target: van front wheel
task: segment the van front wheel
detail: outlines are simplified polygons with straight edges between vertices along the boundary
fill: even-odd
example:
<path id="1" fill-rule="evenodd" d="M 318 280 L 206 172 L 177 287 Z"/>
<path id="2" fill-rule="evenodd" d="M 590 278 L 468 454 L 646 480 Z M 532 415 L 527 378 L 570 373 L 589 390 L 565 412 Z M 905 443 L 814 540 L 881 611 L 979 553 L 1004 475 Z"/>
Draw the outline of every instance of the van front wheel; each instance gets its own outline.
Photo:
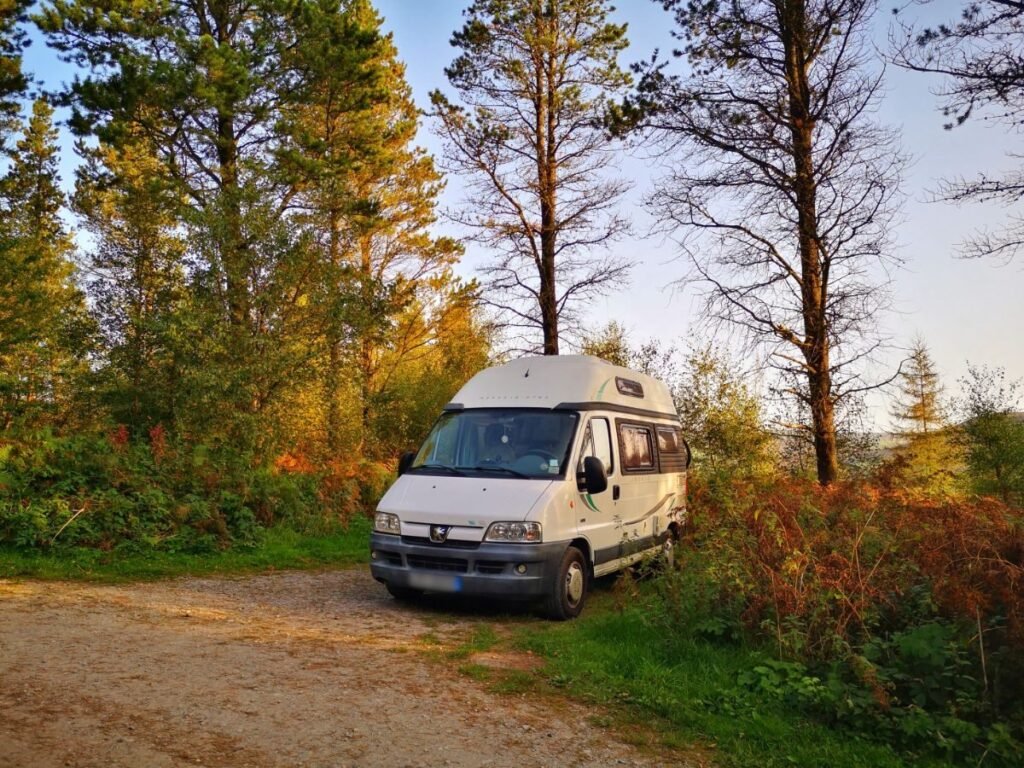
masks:
<path id="1" fill-rule="evenodd" d="M 589 586 L 589 569 L 583 554 L 578 548 L 571 546 L 566 549 L 560 563 L 553 576 L 545 603 L 545 612 L 548 617 L 555 620 L 565 620 L 575 618 L 582 612 L 586 599 Z"/>

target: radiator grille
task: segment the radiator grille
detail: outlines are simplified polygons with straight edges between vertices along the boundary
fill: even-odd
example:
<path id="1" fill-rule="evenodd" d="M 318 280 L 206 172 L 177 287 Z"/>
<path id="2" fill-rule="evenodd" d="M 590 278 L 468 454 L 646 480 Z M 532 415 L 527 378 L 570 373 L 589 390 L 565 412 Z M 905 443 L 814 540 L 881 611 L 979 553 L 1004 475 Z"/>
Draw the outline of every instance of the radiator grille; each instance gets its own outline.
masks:
<path id="1" fill-rule="evenodd" d="M 442 548 L 473 550 L 479 548 L 480 542 L 457 540 L 450 539 L 444 542 L 433 542 L 428 537 L 402 536 L 401 541 L 406 544 L 437 547 Z"/>
<path id="2" fill-rule="evenodd" d="M 488 561 L 478 561 L 476 564 L 476 571 L 483 574 L 499 574 L 504 572 L 508 564 L 504 562 Z"/>
<path id="3" fill-rule="evenodd" d="M 423 569 L 465 573 L 468 569 L 468 561 L 464 559 L 419 555 L 407 555 L 406 559 L 409 567 Z"/>

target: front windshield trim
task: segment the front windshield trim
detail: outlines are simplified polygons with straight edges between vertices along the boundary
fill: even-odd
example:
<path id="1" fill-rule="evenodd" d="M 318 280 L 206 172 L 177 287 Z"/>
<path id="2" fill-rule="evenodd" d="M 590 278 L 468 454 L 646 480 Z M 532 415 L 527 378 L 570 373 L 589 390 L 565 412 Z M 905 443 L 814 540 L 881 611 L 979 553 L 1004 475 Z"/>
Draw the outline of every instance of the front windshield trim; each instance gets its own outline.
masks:
<path id="1" fill-rule="evenodd" d="M 458 475 L 519 480 L 564 480 L 570 471 L 572 455 L 582 420 L 581 414 L 574 410 L 559 408 L 521 408 L 504 406 L 491 408 L 468 408 L 443 411 L 429 432 L 407 473 L 435 476 L 454 476 Z M 455 430 L 453 453 L 471 448 L 479 453 L 484 447 L 481 429 L 499 423 L 506 424 L 506 430 L 511 427 L 514 434 L 527 429 L 545 432 L 553 452 L 527 442 L 516 446 L 525 452 L 517 460 L 527 463 L 514 463 L 507 459 L 496 463 L 492 469 L 478 457 L 460 462 L 456 456 L 450 463 L 437 456 L 444 426 L 462 419 Z M 464 421 L 492 414 L 495 420 L 487 425 L 475 425 L 476 435 L 475 442 L 462 446 L 462 430 L 473 429 L 472 421 L 468 427 Z M 552 463 L 559 461 L 557 472 L 543 472 L 531 469 L 531 462 L 545 457 Z M 559 419 L 560 423 L 542 425 L 534 418 L 516 424 L 515 416 L 533 417 L 546 414 Z M 511 449 L 510 440 L 502 436 L 503 447 Z M 564 446 L 558 455 L 563 440 Z M 558 436 L 552 437 L 552 430 Z"/>

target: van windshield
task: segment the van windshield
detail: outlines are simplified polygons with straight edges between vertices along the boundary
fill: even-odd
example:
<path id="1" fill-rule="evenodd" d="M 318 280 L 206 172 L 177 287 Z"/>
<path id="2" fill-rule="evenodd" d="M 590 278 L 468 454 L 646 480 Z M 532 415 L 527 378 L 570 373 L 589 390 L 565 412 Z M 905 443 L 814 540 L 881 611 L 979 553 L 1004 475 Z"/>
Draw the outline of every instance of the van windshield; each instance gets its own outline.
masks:
<path id="1" fill-rule="evenodd" d="M 472 409 L 445 412 L 432 429 L 411 465 L 410 471 L 427 473 L 460 474 L 492 474 L 499 476 L 552 479 L 564 474 L 579 417 L 575 412 L 523 409 Z"/>

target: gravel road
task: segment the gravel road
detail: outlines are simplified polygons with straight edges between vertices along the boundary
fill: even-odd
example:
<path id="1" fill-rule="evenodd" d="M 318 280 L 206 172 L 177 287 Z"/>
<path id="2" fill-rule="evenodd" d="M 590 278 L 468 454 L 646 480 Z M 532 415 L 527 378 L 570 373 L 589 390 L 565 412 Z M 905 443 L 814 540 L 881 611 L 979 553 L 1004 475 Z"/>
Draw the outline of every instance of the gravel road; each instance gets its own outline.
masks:
<path id="1" fill-rule="evenodd" d="M 466 612 L 454 614 L 436 607 L 412 608 L 395 602 L 361 569 L 341 571 L 276 573 L 238 578 L 205 578 L 111 586 L 0 580 L 0 768 L 114 768 L 290 766 L 409 766 L 646 766 L 679 764 L 617 741 L 612 732 L 590 724 L 593 712 L 578 703 L 495 693 L 456 670 L 457 663 L 428 658 L 422 651 L 432 645 L 454 646 L 485 618 Z M 526 657 L 513 660 L 526 666 L 536 661 Z M 513 621 L 536 621 L 526 613 Z"/>

